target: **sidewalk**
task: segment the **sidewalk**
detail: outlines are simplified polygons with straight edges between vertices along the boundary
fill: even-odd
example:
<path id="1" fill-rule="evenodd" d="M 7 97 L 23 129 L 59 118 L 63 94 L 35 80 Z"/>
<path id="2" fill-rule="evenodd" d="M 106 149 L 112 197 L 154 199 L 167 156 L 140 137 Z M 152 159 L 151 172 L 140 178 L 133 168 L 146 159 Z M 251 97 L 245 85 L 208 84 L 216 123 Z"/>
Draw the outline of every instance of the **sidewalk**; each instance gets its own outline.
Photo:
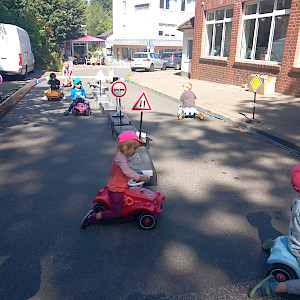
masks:
<path id="1" fill-rule="evenodd" d="M 183 91 L 182 84 L 186 81 L 190 81 L 193 86 L 192 90 L 196 94 L 197 98 L 196 103 L 198 108 L 209 114 L 226 119 L 228 121 L 258 133 L 296 151 L 300 152 L 300 98 L 276 93 L 271 95 L 256 95 L 255 119 L 261 121 L 261 123 L 246 123 L 244 120 L 253 118 L 253 107 L 254 93 L 249 92 L 241 87 L 237 86 L 219 84 L 181 77 L 178 71 L 168 69 L 165 71 L 143 72 L 136 72 L 129 75 L 129 79 L 140 85 L 151 89 L 176 99 L 179 99 Z"/>

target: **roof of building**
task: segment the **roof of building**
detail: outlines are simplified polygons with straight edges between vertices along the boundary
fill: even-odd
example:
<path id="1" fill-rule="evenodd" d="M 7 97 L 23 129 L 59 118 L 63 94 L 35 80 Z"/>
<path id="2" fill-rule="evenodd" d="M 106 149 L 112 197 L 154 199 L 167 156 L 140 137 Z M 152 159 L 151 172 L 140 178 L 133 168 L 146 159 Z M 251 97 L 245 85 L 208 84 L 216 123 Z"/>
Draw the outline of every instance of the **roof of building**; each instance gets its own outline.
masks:
<path id="1" fill-rule="evenodd" d="M 109 36 L 113 34 L 113 29 L 109 29 L 109 30 L 97 36 L 99 38 L 106 40 Z"/>
<path id="2" fill-rule="evenodd" d="M 182 24 L 178 26 L 177 30 L 182 31 L 189 29 L 194 29 L 194 17 L 191 18 Z"/>

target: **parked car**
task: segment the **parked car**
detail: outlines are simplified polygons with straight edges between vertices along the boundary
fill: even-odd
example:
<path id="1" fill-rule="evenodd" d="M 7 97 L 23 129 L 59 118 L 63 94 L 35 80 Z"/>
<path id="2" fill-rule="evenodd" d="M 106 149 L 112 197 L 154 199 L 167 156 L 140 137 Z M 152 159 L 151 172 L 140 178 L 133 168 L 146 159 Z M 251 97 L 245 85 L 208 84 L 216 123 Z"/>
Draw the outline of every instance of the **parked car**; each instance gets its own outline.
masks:
<path id="1" fill-rule="evenodd" d="M 0 73 L 5 74 L 12 75 L 16 75 L 21 77 L 26 78 L 28 72 L 34 71 L 34 55 L 32 51 L 30 40 L 27 32 L 23 29 L 15 25 L 9 24 L 0 23 Z"/>
<path id="2" fill-rule="evenodd" d="M 180 70 L 181 68 L 182 52 L 164 52 L 161 57 L 166 65 L 166 67 L 175 68 L 175 70 Z"/>
<path id="3" fill-rule="evenodd" d="M 154 69 L 158 69 L 165 70 L 166 66 L 163 61 L 158 55 L 158 54 L 151 52 L 138 52 L 133 55 L 133 56 L 131 60 L 130 67 L 132 71 L 134 71 L 138 69 L 144 69 L 148 71 L 153 71 Z"/>

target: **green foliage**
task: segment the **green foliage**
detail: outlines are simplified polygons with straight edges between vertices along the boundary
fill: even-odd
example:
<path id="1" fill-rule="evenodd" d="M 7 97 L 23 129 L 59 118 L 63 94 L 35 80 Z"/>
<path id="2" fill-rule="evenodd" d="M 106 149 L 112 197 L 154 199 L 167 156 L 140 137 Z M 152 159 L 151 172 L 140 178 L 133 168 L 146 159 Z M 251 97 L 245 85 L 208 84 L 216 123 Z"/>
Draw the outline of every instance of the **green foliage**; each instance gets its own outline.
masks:
<path id="1" fill-rule="evenodd" d="M 47 33 L 52 43 L 59 44 L 66 40 L 73 39 L 79 37 L 83 35 L 83 31 L 82 24 L 85 24 L 85 12 L 87 5 L 86 0 L 29 0 L 30 4 L 28 9 L 41 19 L 47 29 Z"/>
<path id="2" fill-rule="evenodd" d="M 90 0 L 90 4 L 87 8 L 86 12 L 87 14 L 87 30 L 89 35 L 93 36 L 97 36 L 106 31 L 112 28 L 112 0 Z"/>
<path id="3" fill-rule="evenodd" d="M 112 0 L 91 0 L 89 5 L 86 0 L 8 0 L 0 1 L 0 23 L 7 23 L 19 26 L 27 31 L 31 40 L 32 48 L 36 49 L 35 58 L 36 61 L 35 66 L 39 68 L 55 70 L 59 68 L 61 56 L 61 52 L 60 45 L 66 40 L 74 39 L 84 35 L 82 25 L 86 23 L 88 35 L 96 36 L 112 28 Z M 91 49 L 96 51 L 96 45 L 91 44 Z"/>
<path id="4" fill-rule="evenodd" d="M 0 1 L 0 23 L 5 23 L 14 24 L 14 23 L 19 21 L 21 17 L 19 12 L 23 11 L 24 14 L 25 12 L 26 0 L 6 0 L 4 1 Z"/>
<path id="5" fill-rule="evenodd" d="M 45 69 L 58 70 L 60 66 L 61 55 L 59 50 L 59 45 L 66 40 L 76 38 L 83 35 L 83 31 L 82 24 L 85 24 L 85 13 L 87 5 L 86 0 L 5 0 L 0 2 L 0 22 L 12 24 L 19 26 L 27 31 L 31 40 L 32 48 L 36 49 L 35 57 L 36 63 L 36 67 Z"/>

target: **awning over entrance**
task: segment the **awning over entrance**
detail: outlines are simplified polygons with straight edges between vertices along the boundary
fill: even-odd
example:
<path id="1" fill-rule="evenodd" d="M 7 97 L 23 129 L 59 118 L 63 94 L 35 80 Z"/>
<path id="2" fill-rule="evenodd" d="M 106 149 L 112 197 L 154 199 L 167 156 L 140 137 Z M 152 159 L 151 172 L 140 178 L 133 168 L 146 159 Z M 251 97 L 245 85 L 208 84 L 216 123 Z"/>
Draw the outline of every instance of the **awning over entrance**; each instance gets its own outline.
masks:
<path id="1" fill-rule="evenodd" d="M 86 35 L 86 36 L 78 38 L 79 39 L 70 40 L 73 42 L 105 42 L 105 40 L 99 38 Z"/>
<path id="2" fill-rule="evenodd" d="M 78 64 L 79 63 L 85 63 L 86 59 L 89 59 L 88 48 L 88 43 L 91 42 L 95 42 L 99 43 L 99 46 L 105 47 L 105 41 L 106 40 L 95 37 L 86 35 L 86 36 L 81 37 L 73 40 L 66 41 L 65 44 L 65 56 L 68 57 L 72 56 Z"/>

